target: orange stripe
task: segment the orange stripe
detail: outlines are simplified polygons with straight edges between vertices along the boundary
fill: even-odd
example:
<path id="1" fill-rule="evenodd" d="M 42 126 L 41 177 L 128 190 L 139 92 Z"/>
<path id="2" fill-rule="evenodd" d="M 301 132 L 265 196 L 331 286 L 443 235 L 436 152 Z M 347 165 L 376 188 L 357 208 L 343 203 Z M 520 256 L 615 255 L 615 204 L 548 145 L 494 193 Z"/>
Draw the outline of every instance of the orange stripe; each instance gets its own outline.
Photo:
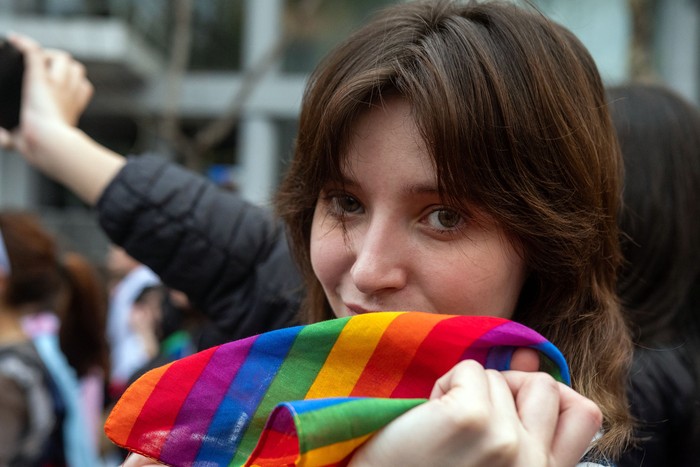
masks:
<path id="1" fill-rule="evenodd" d="M 153 389 L 172 363 L 166 365 L 150 371 L 137 380 L 139 384 L 133 383 L 120 398 L 111 412 L 105 424 L 105 432 L 110 439 L 118 445 L 125 446 L 129 437 L 131 431 L 146 402 L 151 394 Z M 115 414 L 116 420 L 112 418 Z"/>
<path id="2" fill-rule="evenodd" d="M 358 397 L 366 396 L 379 397 L 389 397 L 399 383 L 405 370 L 411 363 L 420 345 L 437 323 L 449 317 L 445 315 L 407 312 L 397 317 L 386 330 L 350 395 Z"/>
<path id="3" fill-rule="evenodd" d="M 432 328 L 424 340 L 418 347 L 410 365 L 406 368 L 401 380 L 389 397 L 401 398 L 429 397 L 435 381 L 446 373 L 463 358 L 466 350 L 486 333 L 503 323 L 504 319 L 485 316 L 478 320 L 469 320 L 462 316 L 451 316 Z M 440 359 L 436 360 L 434 355 L 440 355 Z M 469 327 L 464 330 L 465 325 Z"/>
<path id="4" fill-rule="evenodd" d="M 304 399 L 347 396 L 352 390 L 357 380 L 362 374 L 378 343 L 384 334 L 387 327 L 401 314 L 396 312 L 391 312 L 374 315 L 359 315 L 348 321 L 330 352 L 324 364 L 306 395 Z M 357 345 L 360 341 L 364 345 Z"/>

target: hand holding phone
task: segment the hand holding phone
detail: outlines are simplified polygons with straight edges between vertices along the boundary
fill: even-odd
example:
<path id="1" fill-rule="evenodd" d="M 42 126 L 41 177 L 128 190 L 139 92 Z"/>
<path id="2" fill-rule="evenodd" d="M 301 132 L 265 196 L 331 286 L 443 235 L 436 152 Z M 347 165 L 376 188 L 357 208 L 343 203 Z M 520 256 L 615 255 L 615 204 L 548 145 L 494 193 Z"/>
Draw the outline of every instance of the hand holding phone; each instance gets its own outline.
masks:
<path id="1" fill-rule="evenodd" d="M 0 127 L 11 130 L 19 125 L 23 75 L 24 73 L 24 58 L 21 52 L 6 39 L 0 37 Z"/>

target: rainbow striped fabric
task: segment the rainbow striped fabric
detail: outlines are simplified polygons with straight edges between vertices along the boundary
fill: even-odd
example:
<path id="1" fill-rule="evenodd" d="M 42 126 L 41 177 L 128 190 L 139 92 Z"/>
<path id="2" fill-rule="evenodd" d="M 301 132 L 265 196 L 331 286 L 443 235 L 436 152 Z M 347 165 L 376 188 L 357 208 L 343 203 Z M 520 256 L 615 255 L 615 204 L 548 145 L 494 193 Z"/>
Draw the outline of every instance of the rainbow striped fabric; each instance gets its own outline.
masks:
<path id="1" fill-rule="evenodd" d="M 344 465 L 354 450 L 379 429 L 404 412 L 426 400 L 436 380 L 463 359 L 475 359 L 488 368 L 507 371 L 514 348 L 526 346 L 540 351 L 542 367 L 560 381 L 570 384 L 567 366 L 559 350 L 534 331 L 520 324 L 502 318 L 445 315 L 416 312 L 381 312 L 362 315 L 273 331 L 213 348 L 151 371 L 129 387 L 108 418 L 104 431 L 118 445 L 173 466 L 265 466 L 296 465 L 313 466 Z"/>

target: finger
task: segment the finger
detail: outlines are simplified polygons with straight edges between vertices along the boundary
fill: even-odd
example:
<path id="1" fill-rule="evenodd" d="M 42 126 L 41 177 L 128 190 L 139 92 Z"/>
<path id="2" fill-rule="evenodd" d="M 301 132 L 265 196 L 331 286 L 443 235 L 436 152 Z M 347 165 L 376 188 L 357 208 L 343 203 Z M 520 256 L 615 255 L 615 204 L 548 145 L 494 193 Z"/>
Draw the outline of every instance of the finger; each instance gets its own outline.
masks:
<path id="1" fill-rule="evenodd" d="M 55 50 L 46 50 L 44 54 L 48 70 L 48 77 L 55 82 L 63 82 L 70 78 L 70 68 L 72 60 L 71 56 L 66 52 Z"/>
<path id="2" fill-rule="evenodd" d="M 436 381 L 430 396 L 430 400 L 442 397 L 451 391 L 461 387 L 471 387 L 475 397 L 479 397 L 481 401 L 488 397 L 488 383 L 485 377 L 485 371 L 482 365 L 478 362 L 474 360 L 465 360 L 460 362 L 444 375 Z"/>
<path id="3" fill-rule="evenodd" d="M 493 405 L 486 370 L 477 362 L 473 360 L 464 360 L 451 369 L 446 375 L 438 380 L 431 395 L 431 400 L 440 405 L 443 413 L 447 415 L 450 423 L 458 429 L 466 429 L 472 432 L 484 431 L 488 425 L 488 421 L 492 419 L 492 410 Z"/>
<path id="4" fill-rule="evenodd" d="M 7 130 L 3 128 L 0 127 L 0 146 L 4 149 L 12 149 L 13 147 L 13 143 L 11 133 Z"/>
<path id="5" fill-rule="evenodd" d="M 600 428 L 602 423 L 602 414 L 596 404 L 564 384 L 556 382 L 555 384 L 558 391 L 558 418 L 551 445 L 551 454 L 556 461 L 553 465 L 575 465 L 589 446 L 593 438 Z M 518 397 L 519 393 L 524 387 L 528 379 L 534 376 L 546 375 L 542 373 L 527 373 L 512 371 L 502 372 L 509 386 L 516 396 L 516 404 L 519 404 Z M 535 422 L 531 421 L 530 426 Z"/>
<path id="6" fill-rule="evenodd" d="M 510 386 L 514 393 L 518 413 L 523 426 L 532 436 L 541 441 L 543 445 L 548 447 L 552 446 L 553 440 L 557 429 L 560 412 L 560 390 L 559 385 L 550 375 L 540 372 L 533 373 L 520 373 L 522 377 L 517 384 Z"/>
<path id="7" fill-rule="evenodd" d="M 47 65 L 45 55 L 43 49 L 40 48 L 37 43 L 27 38 L 13 42 L 22 52 L 24 56 L 25 68 L 25 84 L 30 81 L 36 79 L 42 79 L 45 77 L 47 70 Z"/>
<path id="8" fill-rule="evenodd" d="M 531 348 L 523 347 L 515 350 L 511 359 L 510 366 L 511 370 L 527 372 L 535 372 L 539 370 L 540 362 L 538 352 Z"/>
<path id="9" fill-rule="evenodd" d="M 79 101 L 82 106 L 89 101 L 93 94 L 94 89 L 87 77 L 87 72 L 85 66 L 81 63 L 75 60 L 72 61 L 70 73 L 72 74 L 71 81 L 73 83 L 75 98 Z"/>
<path id="10" fill-rule="evenodd" d="M 502 372 L 494 370 L 485 370 L 489 385 L 490 397 L 494 408 L 500 415 L 502 419 L 505 418 L 513 421 L 517 415 L 517 410 L 513 392 L 511 390 Z"/>
<path id="11" fill-rule="evenodd" d="M 41 49 L 40 44 L 34 40 L 27 36 L 13 32 L 8 34 L 8 40 L 16 47 L 23 52 L 29 52 L 39 50 Z"/>
<path id="12" fill-rule="evenodd" d="M 87 106 L 94 94 L 94 87 L 90 81 L 86 79 L 84 79 L 81 85 L 80 103 L 83 108 Z"/>
<path id="13" fill-rule="evenodd" d="M 127 457 L 121 467 L 142 467 L 159 466 L 162 465 L 153 460 L 144 456 L 134 453 L 130 453 Z"/>
<path id="14" fill-rule="evenodd" d="M 8 34 L 8 39 L 17 49 L 21 51 L 24 56 L 25 68 L 25 84 L 31 75 L 39 74 L 43 76 L 46 66 L 43 51 L 39 43 L 27 36 L 15 33 Z"/>
<path id="15" fill-rule="evenodd" d="M 564 384 L 558 383 L 560 390 L 561 399 L 560 406 L 559 425 L 552 444 L 552 455 L 556 461 L 554 465 L 574 465 L 583 455 L 602 426 L 603 416 L 599 408 L 594 402 L 579 394 Z"/>
<path id="16" fill-rule="evenodd" d="M 89 97 L 93 88 L 87 79 L 87 71 L 83 63 L 79 62 L 69 53 L 62 50 L 52 49 L 44 51 L 48 63 L 48 67 L 51 78 L 56 82 L 70 85 L 70 89 L 78 96 L 86 95 Z"/>

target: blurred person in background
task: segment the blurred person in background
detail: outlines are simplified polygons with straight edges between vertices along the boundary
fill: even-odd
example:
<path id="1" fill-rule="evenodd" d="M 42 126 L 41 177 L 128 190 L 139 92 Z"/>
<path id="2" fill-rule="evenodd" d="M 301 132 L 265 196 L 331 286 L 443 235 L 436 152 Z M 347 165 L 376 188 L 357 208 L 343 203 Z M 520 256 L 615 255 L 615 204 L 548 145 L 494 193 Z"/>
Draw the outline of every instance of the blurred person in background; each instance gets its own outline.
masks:
<path id="1" fill-rule="evenodd" d="M 90 443 L 98 447 L 104 439 L 102 427 L 106 402 L 105 398 L 107 378 L 109 371 L 109 352 L 106 336 L 106 296 L 104 283 L 95 267 L 83 256 L 74 252 L 65 252 L 61 258 L 60 269 L 63 285 L 53 308 L 44 310 L 23 317 L 22 324 L 24 331 L 31 336 L 58 387 L 65 387 L 66 398 L 72 397 L 73 375 L 77 376 L 79 389 L 77 403 L 81 405 Z"/>
<path id="2" fill-rule="evenodd" d="M 201 312 L 192 308 L 185 294 L 181 292 L 162 286 L 154 286 L 145 289 L 136 300 L 133 306 L 130 322 L 133 329 L 142 336 L 147 345 L 149 356 L 149 361 L 130 376 L 130 383 L 149 370 L 167 364 L 196 352 L 195 344 L 202 325 L 203 320 Z"/>
<path id="3" fill-rule="evenodd" d="M 632 84 L 608 89 L 610 108 L 622 151 L 625 165 L 624 204 L 620 218 L 625 262 L 620 276 L 619 293 L 636 342 L 631 379 L 630 397 L 633 415 L 637 418 L 636 446 L 625 454 L 619 464 L 623 467 L 697 466 L 700 461 L 700 214 L 700 109 L 680 96 L 661 85 Z"/>
<path id="4" fill-rule="evenodd" d="M 109 349 L 106 337 L 106 320 L 107 304 L 105 286 L 95 267 L 82 256 L 73 252 L 63 254 L 63 263 L 69 285 L 68 291 L 62 294 L 61 305 L 58 309 L 60 323 L 59 336 L 61 348 L 71 366 L 75 369 L 80 385 L 80 400 L 84 407 L 89 431 L 96 444 L 103 436 L 102 428 L 105 403 L 105 394 L 110 365 L 109 358 Z"/>
<path id="5" fill-rule="evenodd" d="M 116 400 L 124 390 L 132 374 L 150 359 L 147 344 L 141 335 L 132 328 L 130 318 L 134 304 L 137 298 L 145 289 L 158 285 L 161 281 L 154 272 L 128 255 L 122 248 L 112 244 L 109 249 L 106 262 L 107 271 L 109 276 L 108 281 L 111 285 L 109 292 L 109 303 L 107 317 L 107 336 L 110 347 L 111 363 L 111 373 L 109 378 L 110 398 Z"/>
<path id="6" fill-rule="evenodd" d="M 72 277 L 73 262 L 63 264 L 54 238 L 31 213 L 15 211 L 0 212 L 0 317 L 0 415 L 0 465 L 67 465 L 76 467 L 97 465 L 98 461 L 95 432 L 90 432 L 84 408 L 80 401 L 80 391 L 76 374 L 61 350 L 56 330 L 40 326 L 39 316 L 79 299 L 79 292 L 71 289 L 73 285 L 66 277 Z M 78 339 L 89 336 L 72 336 Z"/>

